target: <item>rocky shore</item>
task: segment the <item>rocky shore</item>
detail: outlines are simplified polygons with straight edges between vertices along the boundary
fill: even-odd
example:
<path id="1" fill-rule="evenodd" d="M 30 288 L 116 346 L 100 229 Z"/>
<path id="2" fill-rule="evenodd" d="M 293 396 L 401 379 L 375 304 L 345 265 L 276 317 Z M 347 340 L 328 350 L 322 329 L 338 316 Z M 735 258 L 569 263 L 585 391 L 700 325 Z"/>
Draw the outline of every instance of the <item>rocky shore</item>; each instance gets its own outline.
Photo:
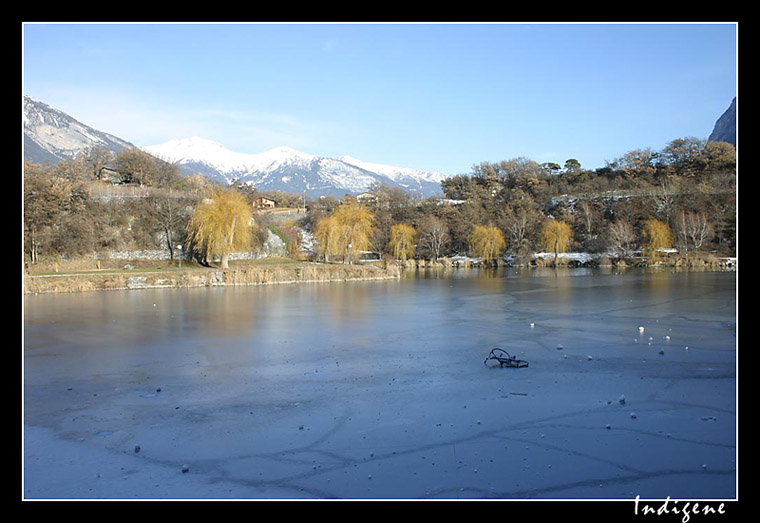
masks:
<path id="1" fill-rule="evenodd" d="M 736 257 L 722 257 L 712 254 L 702 255 L 682 256 L 675 254 L 664 255 L 656 259 L 649 259 L 641 257 L 616 258 L 606 254 L 580 253 L 561 253 L 557 257 L 552 253 L 537 253 L 529 257 L 517 258 L 507 257 L 486 262 L 479 258 L 464 256 L 458 256 L 436 260 L 412 259 L 398 263 L 404 268 L 437 268 L 458 267 L 463 268 L 489 266 L 539 267 L 616 267 L 620 268 L 631 267 L 669 267 L 693 270 L 723 270 L 736 268 L 737 262 Z"/>

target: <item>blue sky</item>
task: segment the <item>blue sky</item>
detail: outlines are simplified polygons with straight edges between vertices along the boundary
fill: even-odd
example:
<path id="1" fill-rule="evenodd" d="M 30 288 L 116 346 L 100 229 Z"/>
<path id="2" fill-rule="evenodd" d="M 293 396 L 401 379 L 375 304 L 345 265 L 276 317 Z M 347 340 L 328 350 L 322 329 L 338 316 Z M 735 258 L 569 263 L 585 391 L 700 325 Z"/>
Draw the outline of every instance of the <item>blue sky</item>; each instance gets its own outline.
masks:
<path id="1" fill-rule="evenodd" d="M 737 25 L 732 23 L 698 24 L 309 24 L 28 24 L 23 26 L 23 92 L 87 124 L 143 147 L 193 135 L 211 139 L 237 152 L 255 153 L 285 145 L 313 154 L 331 157 L 348 155 L 367 161 L 453 174 L 468 173 L 474 164 L 523 157 L 562 164 L 571 157 L 592 169 L 637 148 L 661 149 L 671 140 L 689 136 L 707 138 L 715 122 L 737 94 Z"/>

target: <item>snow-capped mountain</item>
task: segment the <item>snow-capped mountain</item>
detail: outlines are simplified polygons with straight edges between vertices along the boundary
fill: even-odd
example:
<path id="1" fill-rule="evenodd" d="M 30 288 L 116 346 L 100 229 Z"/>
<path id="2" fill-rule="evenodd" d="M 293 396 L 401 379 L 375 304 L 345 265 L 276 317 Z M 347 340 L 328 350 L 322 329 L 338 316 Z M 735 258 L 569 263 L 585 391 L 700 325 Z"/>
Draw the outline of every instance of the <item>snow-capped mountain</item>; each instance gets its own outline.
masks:
<path id="1" fill-rule="evenodd" d="M 250 184 L 260 190 L 276 190 L 292 193 L 306 193 L 311 196 L 357 194 L 366 191 L 375 183 L 402 188 L 415 197 L 425 197 L 440 194 L 440 181 L 445 177 L 439 173 L 420 171 L 364 162 L 347 156 L 335 159 L 308 154 L 288 147 L 280 147 L 256 154 L 248 154 L 231 151 L 220 144 L 203 138 L 194 137 L 169 141 L 162 144 L 145 147 L 145 151 L 163 160 L 178 164 L 184 173 L 198 173 L 221 182 Z"/>
<path id="2" fill-rule="evenodd" d="M 231 151 L 219 143 L 200 138 L 175 139 L 159 145 L 144 147 L 144 151 L 166 161 L 178 164 L 183 174 L 200 174 L 216 181 L 229 184 L 237 182 L 249 184 L 260 190 L 276 190 L 313 196 L 331 195 L 341 197 L 347 194 L 357 194 L 367 191 L 375 183 L 401 188 L 414 197 L 440 196 L 443 174 L 365 162 L 346 156 L 335 159 L 304 153 L 288 147 L 280 147 L 257 154 L 248 154 Z M 67 114 L 25 95 L 23 99 L 23 124 L 24 158 L 41 164 L 54 164 L 64 159 L 75 157 L 91 147 L 99 146 L 116 153 L 135 146 L 127 141 L 83 124 Z"/>
<path id="3" fill-rule="evenodd" d="M 420 170 L 366 162 L 347 156 L 340 156 L 340 160 L 351 165 L 385 176 L 395 182 L 401 187 L 413 193 L 418 192 L 426 193 L 426 186 L 431 185 L 436 185 L 440 190 L 440 182 L 446 177 L 438 172 Z"/>
<path id="4" fill-rule="evenodd" d="M 72 158 L 90 147 L 100 146 L 115 152 L 135 146 L 126 141 L 104 132 L 92 128 L 80 122 L 68 115 L 26 95 L 23 98 L 23 120 L 24 158 L 43 164 L 54 164 L 63 159 Z"/>

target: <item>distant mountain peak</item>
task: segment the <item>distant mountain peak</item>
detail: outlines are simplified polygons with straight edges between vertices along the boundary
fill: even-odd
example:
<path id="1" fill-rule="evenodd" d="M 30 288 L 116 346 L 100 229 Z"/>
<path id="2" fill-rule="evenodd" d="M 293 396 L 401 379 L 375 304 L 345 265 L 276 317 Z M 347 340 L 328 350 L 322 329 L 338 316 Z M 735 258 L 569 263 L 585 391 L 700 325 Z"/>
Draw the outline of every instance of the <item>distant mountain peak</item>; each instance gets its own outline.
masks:
<path id="1" fill-rule="evenodd" d="M 446 177 L 442 174 L 437 172 L 417 170 L 412 168 L 400 167 L 363 161 L 347 155 L 339 158 L 341 161 L 364 169 L 382 174 L 394 180 L 401 179 L 405 177 L 412 177 L 426 180 L 435 183 L 439 183 Z"/>
<path id="2" fill-rule="evenodd" d="M 173 163 L 184 165 L 202 164 L 214 169 L 221 174 L 239 174 L 247 172 L 271 169 L 282 163 L 291 162 L 309 163 L 317 157 L 285 146 L 279 147 L 260 153 L 242 153 L 234 151 L 215 141 L 198 137 L 190 137 L 170 140 L 164 143 L 143 148 L 143 150 L 157 157 Z"/>
<path id="3" fill-rule="evenodd" d="M 440 193 L 440 184 L 443 174 L 365 162 L 349 156 L 342 156 L 337 159 L 319 156 L 303 152 L 288 146 L 281 146 L 259 153 L 241 153 L 230 150 L 218 143 L 204 138 L 193 137 L 173 140 L 157 145 L 145 147 L 145 151 L 164 160 L 178 164 L 185 173 L 197 172 L 216 180 L 231 183 L 235 182 L 249 184 L 261 190 L 277 190 L 285 192 L 342 196 L 347 193 L 354 194 L 367 191 L 375 182 L 401 188 L 415 196 L 426 197 Z"/>

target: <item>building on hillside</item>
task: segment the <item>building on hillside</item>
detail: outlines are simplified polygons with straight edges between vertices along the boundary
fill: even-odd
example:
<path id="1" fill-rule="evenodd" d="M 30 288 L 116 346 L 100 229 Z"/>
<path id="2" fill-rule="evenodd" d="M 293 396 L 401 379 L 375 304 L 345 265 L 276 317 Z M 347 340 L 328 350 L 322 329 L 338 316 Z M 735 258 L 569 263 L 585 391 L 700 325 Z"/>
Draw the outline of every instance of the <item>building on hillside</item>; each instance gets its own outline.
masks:
<path id="1" fill-rule="evenodd" d="M 356 199 L 361 203 L 376 203 L 378 200 L 377 194 L 366 192 L 360 194 L 356 196 Z"/>
<path id="2" fill-rule="evenodd" d="M 277 204 L 275 200 L 265 197 L 258 197 L 254 202 L 254 207 L 257 209 L 272 209 L 276 208 Z"/>

